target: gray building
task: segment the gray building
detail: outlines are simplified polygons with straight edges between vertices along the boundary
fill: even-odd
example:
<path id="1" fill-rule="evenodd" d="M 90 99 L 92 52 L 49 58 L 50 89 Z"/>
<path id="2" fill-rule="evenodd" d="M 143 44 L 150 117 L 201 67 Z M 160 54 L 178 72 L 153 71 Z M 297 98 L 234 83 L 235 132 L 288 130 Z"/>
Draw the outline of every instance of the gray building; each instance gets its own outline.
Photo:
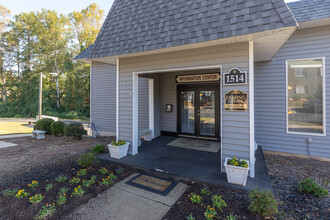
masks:
<path id="1" fill-rule="evenodd" d="M 95 43 L 78 56 L 77 60 L 91 63 L 91 121 L 101 135 L 112 135 L 130 142 L 129 154 L 137 154 L 142 131 L 150 131 L 152 139 L 162 135 L 172 135 L 217 141 L 221 147 L 221 162 L 227 157 L 237 156 L 250 161 L 250 176 L 254 178 L 254 155 L 256 143 L 266 150 L 330 157 L 330 135 L 328 135 L 330 111 L 330 94 L 328 90 L 330 70 L 330 0 L 304 0 L 287 4 L 282 0 L 246 1 L 238 0 L 228 1 L 208 0 L 138 1 L 115 0 Z"/>

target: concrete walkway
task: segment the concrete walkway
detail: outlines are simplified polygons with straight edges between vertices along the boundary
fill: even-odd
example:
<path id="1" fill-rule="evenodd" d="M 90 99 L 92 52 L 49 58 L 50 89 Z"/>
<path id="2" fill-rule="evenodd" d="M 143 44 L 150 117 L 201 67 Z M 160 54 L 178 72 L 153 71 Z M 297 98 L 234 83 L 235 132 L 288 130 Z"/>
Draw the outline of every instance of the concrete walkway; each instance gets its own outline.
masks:
<path id="1" fill-rule="evenodd" d="M 82 205 L 76 209 L 75 209 L 73 213 L 64 219 L 89 220 L 106 220 L 110 219 L 117 220 L 154 220 L 161 219 L 168 212 L 171 207 L 181 196 L 187 188 L 187 185 L 179 182 L 176 187 L 166 196 L 162 196 L 148 191 L 125 184 L 129 180 L 137 175 L 139 175 L 136 173 L 118 183 L 95 198 L 90 200 L 87 204 Z"/>
<path id="2" fill-rule="evenodd" d="M 0 135 L 0 139 L 5 139 L 14 138 L 27 137 L 31 137 L 31 133 L 27 133 L 29 134 L 18 134 L 4 135 Z"/>
<path id="3" fill-rule="evenodd" d="M 17 146 L 17 144 L 12 143 L 8 142 L 0 141 L 0 149 L 10 147 Z"/>

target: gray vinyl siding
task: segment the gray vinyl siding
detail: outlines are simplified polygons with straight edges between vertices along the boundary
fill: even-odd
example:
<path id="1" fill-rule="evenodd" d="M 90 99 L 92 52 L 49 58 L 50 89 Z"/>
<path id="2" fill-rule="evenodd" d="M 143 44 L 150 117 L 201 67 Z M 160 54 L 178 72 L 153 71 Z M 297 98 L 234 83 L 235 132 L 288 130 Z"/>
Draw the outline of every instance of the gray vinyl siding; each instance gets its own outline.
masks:
<path id="1" fill-rule="evenodd" d="M 303 154 L 307 154 L 307 138 L 312 138 L 312 143 L 310 143 L 310 153 L 314 156 L 330 157 L 330 90 L 330 26 L 326 26 L 317 28 L 297 30 L 277 54 L 272 62 L 264 62 L 256 63 L 255 68 L 255 135 L 257 143 L 262 146 L 264 150 Z M 316 58 L 319 57 L 325 57 L 326 110 L 326 128 L 327 136 L 301 135 L 286 133 L 286 116 L 287 112 L 286 107 L 286 60 L 310 58 Z"/>
<path id="2" fill-rule="evenodd" d="M 91 122 L 93 122 L 98 132 L 110 134 L 112 131 L 113 135 L 116 131 L 116 66 L 108 64 L 96 62 L 92 62 L 91 67 L 91 96 L 90 100 L 91 100 L 90 106 L 91 110 Z"/>
<path id="3" fill-rule="evenodd" d="M 179 73 L 161 73 L 160 76 L 160 104 L 161 102 L 160 109 L 160 115 L 161 131 L 176 132 L 177 132 L 177 84 L 176 86 L 175 76 Z M 172 110 L 174 110 L 170 113 L 166 112 L 166 104 L 172 104 Z"/>
<path id="4" fill-rule="evenodd" d="M 133 121 L 132 117 L 133 101 L 131 94 L 133 87 L 133 72 L 169 69 L 186 68 L 206 66 L 222 65 L 223 72 L 227 72 L 231 69 L 237 67 L 244 71 L 248 71 L 248 43 L 243 43 L 239 44 L 225 45 L 167 53 L 159 55 L 145 56 L 121 59 L 120 62 L 119 88 L 119 138 L 132 141 Z M 223 160 L 227 157 L 238 156 L 249 160 L 250 152 L 249 114 L 249 112 L 225 112 L 223 108 L 222 145 Z M 169 77 L 168 73 L 160 73 L 160 103 L 159 107 L 160 111 L 160 129 L 168 131 L 176 131 L 176 89 L 175 78 Z M 173 113 L 165 113 L 165 104 L 173 104 Z M 233 89 L 237 89 L 237 87 L 225 87 L 221 86 L 223 90 L 221 97 L 227 92 Z M 241 86 L 238 89 L 248 93 L 248 86 Z M 158 114 L 155 107 L 155 115 Z"/>
<path id="5" fill-rule="evenodd" d="M 115 134 L 116 130 L 116 75 L 117 67 L 112 65 L 98 62 L 92 62 L 91 90 L 91 119 L 95 126 L 98 132 L 102 132 L 101 135 Z M 139 81 L 139 129 L 149 129 L 149 102 L 148 98 L 149 94 L 148 85 L 148 79 L 140 78 Z"/>

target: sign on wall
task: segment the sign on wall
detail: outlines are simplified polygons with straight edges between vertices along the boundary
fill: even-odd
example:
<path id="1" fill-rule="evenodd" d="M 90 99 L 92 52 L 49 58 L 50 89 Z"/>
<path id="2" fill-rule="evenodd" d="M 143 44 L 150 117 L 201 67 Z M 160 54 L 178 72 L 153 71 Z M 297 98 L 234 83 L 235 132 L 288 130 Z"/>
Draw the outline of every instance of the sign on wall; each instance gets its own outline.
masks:
<path id="1" fill-rule="evenodd" d="M 228 111 L 247 111 L 248 109 L 248 98 L 247 93 L 243 93 L 242 91 L 238 90 L 233 90 L 225 94 L 225 110 Z"/>
<path id="2" fill-rule="evenodd" d="M 220 74 L 218 73 L 213 73 L 209 74 L 204 74 L 186 75 L 180 75 L 176 77 L 176 82 L 179 83 L 184 83 L 201 82 L 206 82 L 219 81 L 220 79 Z"/>
<path id="3" fill-rule="evenodd" d="M 224 80 L 223 78 L 224 85 L 243 85 L 247 84 L 247 72 L 243 72 L 237 68 L 233 68 L 235 69 L 231 69 L 229 72 L 224 74 Z"/>

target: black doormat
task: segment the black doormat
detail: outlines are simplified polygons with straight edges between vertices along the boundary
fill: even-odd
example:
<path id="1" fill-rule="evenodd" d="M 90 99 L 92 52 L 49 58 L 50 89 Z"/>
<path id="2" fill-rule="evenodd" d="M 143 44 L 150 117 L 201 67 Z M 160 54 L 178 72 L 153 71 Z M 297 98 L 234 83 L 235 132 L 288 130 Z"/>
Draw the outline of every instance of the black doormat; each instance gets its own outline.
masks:
<path id="1" fill-rule="evenodd" d="M 173 180 L 168 179 L 155 176 L 143 173 L 140 173 L 135 177 L 126 182 L 126 184 L 139 188 L 155 193 L 160 195 L 165 196 L 177 185 L 177 182 Z"/>

